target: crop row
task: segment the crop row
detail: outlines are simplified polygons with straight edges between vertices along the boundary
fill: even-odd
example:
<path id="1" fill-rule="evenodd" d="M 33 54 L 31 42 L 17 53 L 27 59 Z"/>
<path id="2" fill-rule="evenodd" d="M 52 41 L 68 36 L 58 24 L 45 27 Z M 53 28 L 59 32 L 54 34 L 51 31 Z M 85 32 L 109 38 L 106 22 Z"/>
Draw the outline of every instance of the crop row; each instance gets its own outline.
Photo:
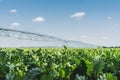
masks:
<path id="1" fill-rule="evenodd" d="M 19 48 L 21 49 L 15 48 L 0 48 L 0 80 L 119 80 L 120 78 L 120 49 L 107 49 L 102 48 L 90 49 L 91 48 L 85 49 L 69 48 L 63 47 L 65 48 Z"/>

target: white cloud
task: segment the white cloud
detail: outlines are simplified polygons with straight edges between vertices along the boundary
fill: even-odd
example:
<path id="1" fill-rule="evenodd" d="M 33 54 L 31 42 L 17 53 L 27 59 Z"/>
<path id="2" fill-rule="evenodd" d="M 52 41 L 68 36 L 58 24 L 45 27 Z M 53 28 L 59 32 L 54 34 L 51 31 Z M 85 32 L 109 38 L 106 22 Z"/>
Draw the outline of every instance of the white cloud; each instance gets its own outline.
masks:
<path id="1" fill-rule="evenodd" d="M 109 16 L 105 18 L 108 20 L 111 20 L 112 18 L 113 17 Z"/>
<path id="2" fill-rule="evenodd" d="M 50 33 L 47 35 L 52 36 L 56 36 L 56 34 L 54 33 Z"/>
<path id="3" fill-rule="evenodd" d="M 16 22 L 12 23 L 11 23 L 9 28 L 11 28 L 12 29 L 20 26 L 20 23 Z"/>
<path id="4" fill-rule="evenodd" d="M 120 25 L 119 24 L 115 24 L 116 27 L 119 27 Z"/>
<path id="5" fill-rule="evenodd" d="M 74 13 L 72 16 L 71 14 L 71 18 L 74 18 L 79 19 L 85 16 L 87 14 L 84 12 L 76 12 L 78 13 Z"/>
<path id="6" fill-rule="evenodd" d="M 12 9 L 11 11 L 10 9 L 10 13 L 16 13 L 18 11 L 16 9 Z"/>
<path id="7" fill-rule="evenodd" d="M 32 20 L 34 22 L 44 22 L 46 20 L 42 17 L 38 17 Z"/>
<path id="8" fill-rule="evenodd" d="M 11 22 L 11 26 L 20 26 L 20 23 L 16 22 L 12 23 Z"/>
<path id="9" fill-rule="evenodd" d="M 109 37 L 103 36 L 102 39 L 107 40 L 109 39 Z"/>
<path id="10" fill-rule="evenodd" d="M 81 35 L 80 38 L 81 39 L 85 39 L 89 37 L 85 35 Z"/>

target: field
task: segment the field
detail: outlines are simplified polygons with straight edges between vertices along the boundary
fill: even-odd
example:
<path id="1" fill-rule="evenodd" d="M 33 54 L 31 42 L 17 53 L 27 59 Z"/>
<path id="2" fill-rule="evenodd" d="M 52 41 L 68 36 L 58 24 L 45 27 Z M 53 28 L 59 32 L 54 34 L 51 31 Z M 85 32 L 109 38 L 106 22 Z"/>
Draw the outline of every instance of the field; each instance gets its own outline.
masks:
<path id="1" fill-rule="evenodd" d="M 69 48 L 65 47 L 63 48 L 0 48 L 0 80 L 119 80 L 120 78 L 120 49 L 118 48 L 112 49 L 114 48 L 84 48 L 80 49 L 76 48 Z"/>

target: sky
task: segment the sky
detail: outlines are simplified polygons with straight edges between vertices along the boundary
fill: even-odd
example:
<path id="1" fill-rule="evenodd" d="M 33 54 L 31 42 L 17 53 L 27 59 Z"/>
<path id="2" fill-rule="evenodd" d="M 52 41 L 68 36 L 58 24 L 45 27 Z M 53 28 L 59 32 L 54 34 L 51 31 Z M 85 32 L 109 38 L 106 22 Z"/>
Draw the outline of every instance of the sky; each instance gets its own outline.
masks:
<path id="1" fill-rule="evenodd" d="M 119 38 L 120 30 L 120 0 L 0 0 L 0 27 L 5 28 L 13 29 L 16 30 L 20 30 L 24 31 L 31 32 L 48 35 L 64 39 L 69 40 L 81 41 L 82 42 L 87 43 L 104 46 L 120 46 L 120 36 Z M 9 42 L 10 41 L 6 39 L 2 39 L 1 41 L 5 41 L 5 40 Z"/>

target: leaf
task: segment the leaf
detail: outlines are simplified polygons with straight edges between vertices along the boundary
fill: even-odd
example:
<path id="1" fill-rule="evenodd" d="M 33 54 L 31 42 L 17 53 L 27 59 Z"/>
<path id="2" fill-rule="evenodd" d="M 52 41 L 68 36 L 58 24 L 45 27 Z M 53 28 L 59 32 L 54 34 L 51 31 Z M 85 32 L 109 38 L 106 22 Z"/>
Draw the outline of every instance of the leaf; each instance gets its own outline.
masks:
<path id="1" fill-rule="evenodd" d="M 47 75 L 42 75 L 40 79 L 41 80 L 49 80 Z"/>
<path id="2" fill-rule="evenodd" d="M 65 76 L 65 71 L 63 70 L 60 71 L 60 75 L 63 79 Z"/>
<path id="3" fill-rule="evenodd" d="M 11 74 L 11 73 L 7 73 L 9 74 L 6 74 L 6 79 L 9 80 L 14 80 L 13 77 L 14 79 L 14 75 Z"/>
<path id="4" fill-rule="evenodd" d="M 111 73 L 108 73 L 106 74 L 107 80 L 117 80 L 117 77 L 112 75 Z"/>
<path id="5" fill-rule="evenodd" d="M 90 76 L 92 74 L 94 66 L 93 63 L 89 62 L 91 61 L 86 60 L 85 62 L 87 67 L 87 75 Z"/>
<path id="6" fill-rule="evenodd" d="M 20 70 L 18 70 L 18 74 L 22 77 L 24 74 L 24 72 Z"/>

